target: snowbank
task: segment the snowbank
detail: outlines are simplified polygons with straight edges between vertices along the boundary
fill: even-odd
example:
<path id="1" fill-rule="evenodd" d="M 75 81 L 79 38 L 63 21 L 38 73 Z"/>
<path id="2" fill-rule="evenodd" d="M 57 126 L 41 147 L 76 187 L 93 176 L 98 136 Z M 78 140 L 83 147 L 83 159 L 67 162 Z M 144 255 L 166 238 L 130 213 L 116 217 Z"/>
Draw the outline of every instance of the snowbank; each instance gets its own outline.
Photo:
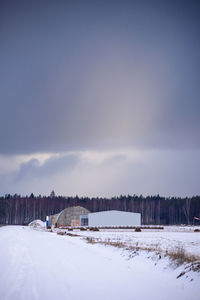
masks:
<path id="1" fill-rule="evenodd" d="M 183 228 L 179 226 L 172 226 L 170 227 L 165 227 L 164 230 L 142 230 L 142 232 L 136 232 L 133 230 L 101 230 L 97 232 L 89 231 L 81 231 L 77 233 L 80 235 L 86 237 L 93 238 L 101 242 L 121 242 L 127 246 L 135 246 L 143 248 L 159 249 L 164 252 L 169 251 L 173 251 L 174 249 L 183 248 L 188 254 L 195 255 L 200 257 L 200 232 L 194 232 L 194 227 L 189 228 L 187 227 Z"/>
<path id="2" fill-rule="evenodd" d="M 31 226 L 35 228 L 41 228 L 45 227 L 45 222 L 42 221 L 38 219 L 39 220 L 35 220 L 30 223 L 29 222 L 29 226 Z"/>

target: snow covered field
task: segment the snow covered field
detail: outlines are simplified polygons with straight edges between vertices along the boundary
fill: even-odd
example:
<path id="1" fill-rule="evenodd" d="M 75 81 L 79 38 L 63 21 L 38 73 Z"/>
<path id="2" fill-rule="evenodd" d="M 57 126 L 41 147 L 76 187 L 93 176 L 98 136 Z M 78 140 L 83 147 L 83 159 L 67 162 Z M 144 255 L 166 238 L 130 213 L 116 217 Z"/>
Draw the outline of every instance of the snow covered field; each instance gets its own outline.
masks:
<path id="1" fill-rule="evenodd" d="M 124 252 L 120 249 L 112 247 L 107 247 L 97 244 L 89 244 L 81 237 L 60 236 L 55 233 L 40 231 L 32 227 L 14 226 L 7 226 L 0 228 L 0 300 L 6 300 L 13 299 L 17 300 L 48 299 L 60 299 L 79 300 L 81 299 L 110 300 L 114 299 L 119 300 L 123 299 L 150 300 L 165 300 L 174 299 L 178 300 L 199 299 L 200 291 L 200 273 L 191 271 L 187 276 L 182 276 L 176 280 L 177 275 L 181 273 L 182 267 L 174 268 L 168 265 L 167 259 L 148 259 L 144 252 L 131 258 Z M 131 243 L 132 240 L 138 240 L 142 242 L 146 240 L 159 241 L 160 246 L 172 243 L 181 242 L 185 244 L 188 251 L 199 253 L 200 233 L 184 232 L 181 237 L 180 232 L 171 231 L 171 235 L 166 232 L 149 232 L 149 237 L 147 232 L 136 233 L 130 232 L 80 232 L 76 234 L 89 235 L 102 239 L 107 238 L 122 238 L 126 241 Z M 139 238 L 143 233 L 143 237 Z"/>
<path id="2" fill-rule="evenodd" d="M 77 233 L 80 235 L 90 237 L 100 241 L 105 241 L 122 242 L 128 246 L 136 246 L 142 248 L 151 248 L 157 250 L 159 249 L 164 252 L 167 250 L 172 251 L 178 248 L 183 248 L 188 254 L 192 254 L 200 257 L 200 232 L 194 232 L 194 228 L 194 227 L 184 226 L 186 227 L 174 226 L 167 226 L 162 230 L 156 230 L 142 229 L 142 232 L 134 232 L 134 230 L 120 230 L 116 229 L 112 230 L 100 230 L 99 232 L 85 231 L 81 231 Z M 200 227 L 195 227 L 196 229 Z"/>

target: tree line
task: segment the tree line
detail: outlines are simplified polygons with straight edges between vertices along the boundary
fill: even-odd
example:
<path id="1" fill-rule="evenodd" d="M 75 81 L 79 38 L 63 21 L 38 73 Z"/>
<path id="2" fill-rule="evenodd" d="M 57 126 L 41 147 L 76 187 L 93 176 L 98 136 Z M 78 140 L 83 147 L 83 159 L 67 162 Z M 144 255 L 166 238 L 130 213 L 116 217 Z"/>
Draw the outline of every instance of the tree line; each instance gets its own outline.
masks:
<path id="1" fill-rule="evenodd" d="M 195 221 L 195 224 L 200 224 L 198 220 L 194 220 L 194 216 L 200 218 L 200 196 L 196 196 L 183 198 L 175 197 L 168 198 L 157 195 L 155 196 L 142 196 L 132 195 L 107 198 L 102 198 L 94 197 L 96 198 L 80 197 L 70 197 L 56 196 L 53 190 L 50 196 L 34 196 L 33 192 L 30 196 L 23 197 L 17 194 L 13 195 L 8 194 L 3 197 L 0 197 L 0 224 L 24 224 L 25 220 L 29 222 L 36 219 L 40 219 L 45 221 L 47 215 L 51 215 L 59 212 L 65 208 L 78 205 L 86 208 L 92 212 L 95 212 L 107 210 L 117 210 L 141 213 L 142 224 L 147 225 L 153 224 L 155 225 L 186 224 L 191 224 Z"/>

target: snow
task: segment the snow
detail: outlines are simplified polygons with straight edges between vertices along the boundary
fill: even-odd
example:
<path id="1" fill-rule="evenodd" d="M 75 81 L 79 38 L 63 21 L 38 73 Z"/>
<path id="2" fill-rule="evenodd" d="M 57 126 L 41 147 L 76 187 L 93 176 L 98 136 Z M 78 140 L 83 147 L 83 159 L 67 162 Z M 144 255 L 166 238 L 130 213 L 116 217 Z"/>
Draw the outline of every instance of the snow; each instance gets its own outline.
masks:
<path id="1" fill-rule="evenodd" d="M 147 248 L 158 249 L 165 252 L 166 250 L 171 251 L 178 248 L 183 248 L 186 253 L 195 255 L 200 257 L 200 232 L 194 232 L 194 228 L 190 227 L 185 227 L 172 226 L 168 227 L 164 227 L 164 230 L 154 230 L 144 229 L 140 232 L 136 232 L 132 229 L 133 230 L 120 230 L 116 229 L 112 230 L 100 230 L 99 232 L 87 231 L 81 231 L 77 233 L 83 236 L 92 237 L 100 241 L 111 241 L 115 242 L 119 241 L 124 243 L 128 246 L 135 246 L 143 248 Z"/>
<path id="2" fill-rule="evenodd" d="M 29 226 L 33 226 L 35 228 L 42 228 L 46 226 L 46 223 L 38 219 L 39 220 L 35 220 L 30 223 L 29 222 Z"/>
<path id="3" fill-rule="evenodd" d="M 78 300 L 82 299 L 109 300 L 113 299 L 118 300 L 124 299 L 129 300 L 135 299 L 140 300 L 156 300 L 160 299 L 165 300 L 174 299 L 178 300 L 199 299 L 200 283 L 200 278 L 199 273 L 192 272 L 189 277 L 183 276 L 178 279 L 175 279 L 181 270 L 181 267 L 173 269 L 167 265 L 165 259 L 157 260 L 148 259 L 145 253 L 130 258 L 119 249 L 112 247 L 107 247 L 97 244 L 89 244 L 81 237 L 61 236 L 51 232 L 36 230 L 32 227 L 24 226 L 5 226 L 0 229 L 0 239 L 1 243 L 0 252 L 0 262 L 1 266 L 0 279 L 0 300 L 7 300 L 13 299 L 18 300 L 61 299 Z M 93 235 L 106 235 L 106 232 L 94 232 Z M 192 239 L 184 237 L 189 244 Z M 129 234 L 125 233 L 125 238 L 130 238 Z M 82 234 L 92 234 L 88 232 L 82 232 Z M 172 240 L 172 236 L 168 239 Z"/>

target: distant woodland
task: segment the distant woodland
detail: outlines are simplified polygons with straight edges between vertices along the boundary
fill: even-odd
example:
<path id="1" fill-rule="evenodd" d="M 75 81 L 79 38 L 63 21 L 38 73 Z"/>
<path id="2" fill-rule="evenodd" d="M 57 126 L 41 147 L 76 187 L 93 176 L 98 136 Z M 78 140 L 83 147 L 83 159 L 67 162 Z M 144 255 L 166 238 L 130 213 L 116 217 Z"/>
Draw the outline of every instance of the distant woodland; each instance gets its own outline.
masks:
<path id="1" fill-rule="evenodd" d="M 145 197 L 141 195 L 139 196 L 133 195 L 114 197 L 110 199 L 103 198 L 71 197 L 54 196 L 56 194 L 52 191 L 51 195 L 47 197 L 41 196 L 34 196 L 32 193 L 30 196 L 22 197 L 16 194 L 12 196 L 8 194 L 0 198 L 0 224 L 24 224 L 24 222 L 28 220 L 29 222 L 35 219 L 40 219 L 45 221 L 47 215 L 55 214 L 70 206 L 80 205 L 88 209 L 93 212 L 108 210 L 118 210 L 141 213 L 142 219 L 142 224 L 148 225 L 149 224 L 162 225 L 173 224 L 193 224 L 194 220 L 194 217 L 200 217 L 200 196 L 195 196 L 191 198 L 166 198 L 158 196 L 149 196 Z M 199 220 L 195 220 L 195 224 L 200 224 Z"/>

